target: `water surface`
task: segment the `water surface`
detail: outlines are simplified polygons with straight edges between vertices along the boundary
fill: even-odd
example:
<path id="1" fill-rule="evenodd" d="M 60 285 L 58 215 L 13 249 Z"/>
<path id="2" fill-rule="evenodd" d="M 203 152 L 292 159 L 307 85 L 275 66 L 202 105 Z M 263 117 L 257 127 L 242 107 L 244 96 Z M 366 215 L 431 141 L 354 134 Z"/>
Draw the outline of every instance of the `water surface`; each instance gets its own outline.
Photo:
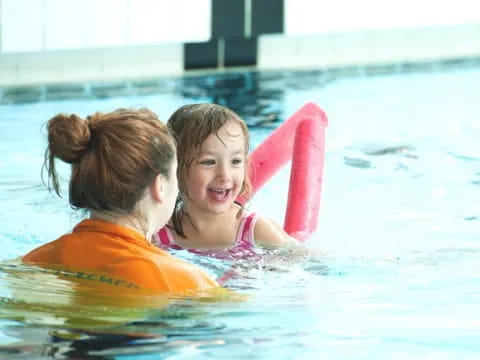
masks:
<path id="1" fill-rule="evenodd" d="M 244 301 L 213 298 L 204 300 L 178 299 L 165 309 L 160 298 L 143 306 L 126 307 L 97 303 L 68 307 L 69 287 L 53 280 L 31 283 L 32 272 L 21 268 L 2 268 L 0 279 L 1 311 L 0 330 L 0 357 L 15 359 L 78 357 L 136 359 L 158 358 L 179 359 L 291 359 L 346 358 L 477 359 L 479 354 L 480 316 L 480 149 L 477 142 L 480 137 L 480 67 L 454 66 L 379 72 L 357 69 L 342 72 L 334 71 L 237 72 L 194 76 L 182 79 L 155 80 L 156 93 L 133 91 L 123 97 L 91 96 L 85 99 L 48 100 L 44 93 L 42 101 L 0 105 L 0 222 L 1 260 L 11 259 L 70 230 L 80 217 L 70 210 L 66 199 L 57 199 L 48 193 L 40 178 L 45 143 L 44 123 L 57 112 L 72 112 L 85 116 L 96 111 L 110 111 L 119 107 L 148 106 L 164 120 L 177 108 L 186 103 L 212 101 L 232 107 L 249 123 L 255 147 L 277 126 L 309 100 L 317 103 L 329 117 L 322 202 L 318 230 L 306 244 L 322 255 L 307 259 L 283 260 L 273 269 L 250 263 L 226 286 L 249 297 Z M 287 165 L 254 198 L 249 207 L 282 223 L 290 173 Z M 186 257 L 218 277 L 231 265 L 178 252 L 178 256 Z M 68 180 L 68 168 L 64 166 L 60 172 Z"/>

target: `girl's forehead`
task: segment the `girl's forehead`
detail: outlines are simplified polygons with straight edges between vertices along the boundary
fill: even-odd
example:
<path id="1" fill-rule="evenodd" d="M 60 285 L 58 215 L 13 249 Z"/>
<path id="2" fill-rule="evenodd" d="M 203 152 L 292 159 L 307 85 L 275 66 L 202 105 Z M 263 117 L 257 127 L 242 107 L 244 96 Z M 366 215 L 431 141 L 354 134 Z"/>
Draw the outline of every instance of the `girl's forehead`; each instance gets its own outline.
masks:
<path id="1" fill-rule="evenodd" d="M 241 126 L 237 123 L 230 121 L 223 125 L 217 132 L 210 134 L 207 138 L 215 137 L 218 138 L 231 138 L 238 139 L 242 141 L 246 140 L 245 139 L 245 134 Z"/>
<path id="2" fill-rule="evenodd" d="M 207 151 L 211 148 L 221 148 L 225 147 L 230 149 L 241 150 L 245 150 L 245 135 L 241 126 L 233 122 L 229 122 L 219 129 L 218 133 L 212 133 L 207 136 L 201 145 L 200 152 Z"/>
<path id="3" fill-rule="evenodd" d="M 225 133 L 232 134 L 237 136 L 239 135 L 244 136 L 243 130 L 241 126 L 236 121 L 232 120 L 230 120 L 225 123 L 218 131 L 218 133 Z"/>

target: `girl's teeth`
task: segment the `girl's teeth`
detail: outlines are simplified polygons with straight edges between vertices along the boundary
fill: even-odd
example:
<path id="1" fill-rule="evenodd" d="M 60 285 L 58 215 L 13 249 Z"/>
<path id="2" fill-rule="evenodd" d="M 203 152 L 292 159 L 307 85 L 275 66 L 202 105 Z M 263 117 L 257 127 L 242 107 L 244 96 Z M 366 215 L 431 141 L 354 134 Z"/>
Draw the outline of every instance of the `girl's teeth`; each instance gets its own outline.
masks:
<path id="1" fill-rule="evenodd" d="M 208 190 L 211 194 L 212 198 L 216 199 L 218 201 L 222 201 L 227 198 L 227 196 L 229 191 L 228 189 L 212 188 L 208 189 Z"/>
<path id="2" fill-rule="evenodd" d="M 216 188 L 209 190 L 218 194 L 222 194 L 226 193 L 227 190 L 223 189 L 218 189 Z"/>

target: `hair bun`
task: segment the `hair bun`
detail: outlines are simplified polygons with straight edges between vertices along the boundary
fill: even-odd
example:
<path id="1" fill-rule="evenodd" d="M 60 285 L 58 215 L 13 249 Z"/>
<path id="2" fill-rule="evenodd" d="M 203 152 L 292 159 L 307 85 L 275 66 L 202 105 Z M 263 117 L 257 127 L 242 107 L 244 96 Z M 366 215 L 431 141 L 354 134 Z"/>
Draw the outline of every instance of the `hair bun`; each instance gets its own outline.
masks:
<path id="1" fill-rule="evenodd" d="M 87 149 L 90 141 L 90 130 L 87 121 L 75 115 L 58 114 L 47 123 L 49 149 L 52 155 L 59 158 L 64 161 L 71 164 L 77 162 Z"/>

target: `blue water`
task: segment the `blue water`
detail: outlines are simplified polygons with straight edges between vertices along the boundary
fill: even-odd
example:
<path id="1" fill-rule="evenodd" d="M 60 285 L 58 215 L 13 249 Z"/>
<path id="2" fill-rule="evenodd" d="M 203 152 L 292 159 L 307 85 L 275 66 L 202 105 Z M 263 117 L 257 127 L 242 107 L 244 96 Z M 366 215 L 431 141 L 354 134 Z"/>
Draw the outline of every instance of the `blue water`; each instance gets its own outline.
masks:
<path id="1" fill-rule="evenodd" d="M 346 74 L 319 71 L 301 72 L 251 72 L 214 74 L 166 80 L 163 93 L 101 99 L 54 101 L 0 106 L 0 241 L 2 245 L 0 260 L 11 259 L 67 231 L 80 219 L 69 208 L 66 199 L 58 199 L 49 194 L 39 179 L 46 137 L 41 125 L 58 112 L 74 112 L 84 116 L 98 110 L 109 111 L 119 107 L 146 106 L 157 112 L 164 121 L 179 106 L 189 102 L 213 101 L 232 107 L 251 124 L 253 147 L 308 100 L 317 103 L 328 115 L 325 173 L 318 230 L 307 244 L 315 255 L 306 259 L 284 259 L 275 264 L 273 271 L 253 264 L 228 283 L 229 287 L 250 297 L 245 300 L 178 301 L 169 308 L 136 308 L 127 314 L 112 306 L 77 306 L 74 311 L 64 305 L 69 290 L 52 280 L 25 280 L 29 271 L 14 266 L 17 276 L 0 268 L 0 358 L 16 359 L 85 357 L 131 359 L 223 359 L 477 359 L 480 355 L 480 152 L 480 67 L 452 67 L 369 75 L 362 71 Z M 286 165 L 254 199 L 251 208 L 282 223 L 290 173 Z M 230 267 L 218 260 L 200 259 L 180 252 L 181 256 L 197 263 L 216 276 Z M 112 320 L 113 326 L 98 325 L 99 320 Z M 68 167 L 61 170 L 67 180 Z M 81 326 L 68 319 L 74 316 Z"/>

